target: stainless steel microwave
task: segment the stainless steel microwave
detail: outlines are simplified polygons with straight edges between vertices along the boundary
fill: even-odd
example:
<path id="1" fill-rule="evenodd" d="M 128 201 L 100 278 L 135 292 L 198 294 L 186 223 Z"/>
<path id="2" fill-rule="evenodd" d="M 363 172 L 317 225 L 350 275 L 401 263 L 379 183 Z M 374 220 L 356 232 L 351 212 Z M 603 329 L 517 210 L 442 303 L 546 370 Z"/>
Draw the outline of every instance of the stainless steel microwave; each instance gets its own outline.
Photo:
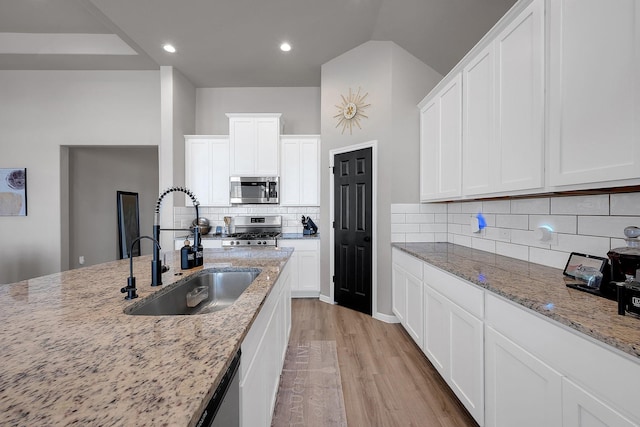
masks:
<path id="1" fill-rule="evenodd" d="M 230 177 L 230 204 L 279 204 L 279 177 Z"/>

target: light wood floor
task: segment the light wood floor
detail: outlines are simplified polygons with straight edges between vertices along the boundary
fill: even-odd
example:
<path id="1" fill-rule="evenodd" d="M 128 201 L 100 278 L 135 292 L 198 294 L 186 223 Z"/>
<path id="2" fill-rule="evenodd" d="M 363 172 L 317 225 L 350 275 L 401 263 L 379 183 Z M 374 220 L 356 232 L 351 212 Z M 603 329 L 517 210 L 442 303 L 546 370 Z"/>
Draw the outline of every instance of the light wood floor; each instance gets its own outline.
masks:
<path id="1" fill-rule="evenodd" d="M 382 427 L 414 426 L 427 427 L 478 427 L 475 422 L 462 406 L 420 350 L 399 324 L 387 324 L 355 311 L 321 302 L 315 299 L 294 299 L 292 303 L 292 331 L 289 345 L 315 340 L 335 340 L 336 344 L 348 423 L 349 427 L 369 426 Z"/>

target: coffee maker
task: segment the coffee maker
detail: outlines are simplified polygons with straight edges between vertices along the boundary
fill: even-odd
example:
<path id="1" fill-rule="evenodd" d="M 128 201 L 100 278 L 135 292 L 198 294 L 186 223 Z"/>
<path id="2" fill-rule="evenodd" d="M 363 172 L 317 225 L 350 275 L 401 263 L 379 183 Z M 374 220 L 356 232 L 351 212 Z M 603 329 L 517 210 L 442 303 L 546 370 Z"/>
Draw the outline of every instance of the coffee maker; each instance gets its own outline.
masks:
<path id="1" fill-rule="evenodd" d="M 640 228 L 633 226 L 629 226 L 624 229 L 625 239 L 627 246 L 613 249 L 608 252 L 608 256 L 610 260 L 611 276 L 612 284 L 617 288 L 618 314 L 631 314 L 640 316 L 640 238 Z"/>

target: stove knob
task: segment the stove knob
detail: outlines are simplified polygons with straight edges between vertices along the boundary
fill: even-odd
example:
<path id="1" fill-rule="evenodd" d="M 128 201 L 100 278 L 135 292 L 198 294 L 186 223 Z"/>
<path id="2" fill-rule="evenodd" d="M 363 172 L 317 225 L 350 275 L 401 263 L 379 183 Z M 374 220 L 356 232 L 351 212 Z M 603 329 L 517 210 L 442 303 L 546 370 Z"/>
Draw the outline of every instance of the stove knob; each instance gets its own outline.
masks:
<path id="1" fill-rule="evenodd" d="M 240 245 L 241 244 L 240 241 L 236 241 L 236 243 L 235 241 L 236 245 Z"/>
<path id="2" fill-rule="evenodd" d="M 248 240 L 246 244 L 249 245 L 252 243 L 249 241 Z"/>
<path id="3" fill-rule="evenodd" d="M 258 241 L 257 244 L 260 245 L 263 243 L 260 241 Z"/>
<path id="4" fill-rule="evenodd" d="M 230 245 L 234 245 L 236 243 L 234 241 L 230 241 Z"/>
<path id="5" fill-rule="evenodd" d="M 263 241 L 262 244 L 265 245 L 268 243 L 265 241 Z"/>

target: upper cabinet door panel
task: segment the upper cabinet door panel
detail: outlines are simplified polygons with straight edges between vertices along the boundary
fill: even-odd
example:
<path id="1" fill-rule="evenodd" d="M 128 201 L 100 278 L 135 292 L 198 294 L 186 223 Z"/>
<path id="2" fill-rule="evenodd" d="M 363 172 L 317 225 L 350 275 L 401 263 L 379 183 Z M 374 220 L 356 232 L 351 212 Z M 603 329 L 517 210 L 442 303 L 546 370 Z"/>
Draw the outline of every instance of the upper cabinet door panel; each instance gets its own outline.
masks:
<path id="1" fill-rule="evenodd" d="M 459 73 L 449 85 L 445 88 L 440 96 L 440 134 L 438 166 L 438 190 L 440 195 L 448 197 L 460 195 L 461 190 L 462 136 L 462 80 Z"/>
<path id="2" fill-rule="evenodd" d="M 255 170 L 254 160 L 255 158 L 255 128 L 253 119 L 249 118 L 234 118 L 229 120 L 230 127 L 231 153 L 231 166 L 230 170 L 233 175 L 243 175 L 252 174 Z"/>
<path id="3" fill-rule="evenodd" d="M 636 0 L 619 0 L 612 2 L 597 0 L 554 0 L 550 2 L 550 59 L 549 92 L 550 111 L 549 118 L 549 184 L 555 186 L 637 178 L 640 174 L 640 79 L 640 10 L 640 3 Z"/>
<path id="4" fill-rule="evenodd" d="M 437 100 L 433 100 L 421 108 L 420 115 L 420 201 L 426 201 L 435 197 L 437 193 L 437 171 L 436 169 L 438 153 L 438 143 L 440 138 L 439 113 L 439 105 Z"/>
<path id="5" fill-rule="evenodd" d="M 280 134 L 279 129 L 279 121 L 272 118 L 257 118 L 256 122 L 256 174 L 259 176 L 279 176 L 279 152 L 278 150 Z"/>
<path id="6" fill-rule="evenodd" d="M 495 42 L 498 108 L 497 115 L 497 132 L 496 137 L 499 175 L 497 190 L 502 191 L 530 189 L 542 187 L 544 150 L 544 0 L 535 0 L 513 21 L 499 34 Z"/>
<path id="7" fill-rule="evenodd" d="M 463 82 L 464 94 L 463 98 L 464 112 L 463 153 L 463 194 L 480 194 L 494 191 L 496 167 L 491 167 L 495 158 L 494 146 L 495 116 L 494 110 L 495 98 L 494 64 L 495 58 L 492 43 L 465 67 L 463 74 Z"/>
<path id="8" fill-rule="evenodd" d="M 230 171 L 233 176 L 279 176 L 280 113 L 226 113 L 229 118 L 230 140 L 230 160 L 231 164 Z"/>

